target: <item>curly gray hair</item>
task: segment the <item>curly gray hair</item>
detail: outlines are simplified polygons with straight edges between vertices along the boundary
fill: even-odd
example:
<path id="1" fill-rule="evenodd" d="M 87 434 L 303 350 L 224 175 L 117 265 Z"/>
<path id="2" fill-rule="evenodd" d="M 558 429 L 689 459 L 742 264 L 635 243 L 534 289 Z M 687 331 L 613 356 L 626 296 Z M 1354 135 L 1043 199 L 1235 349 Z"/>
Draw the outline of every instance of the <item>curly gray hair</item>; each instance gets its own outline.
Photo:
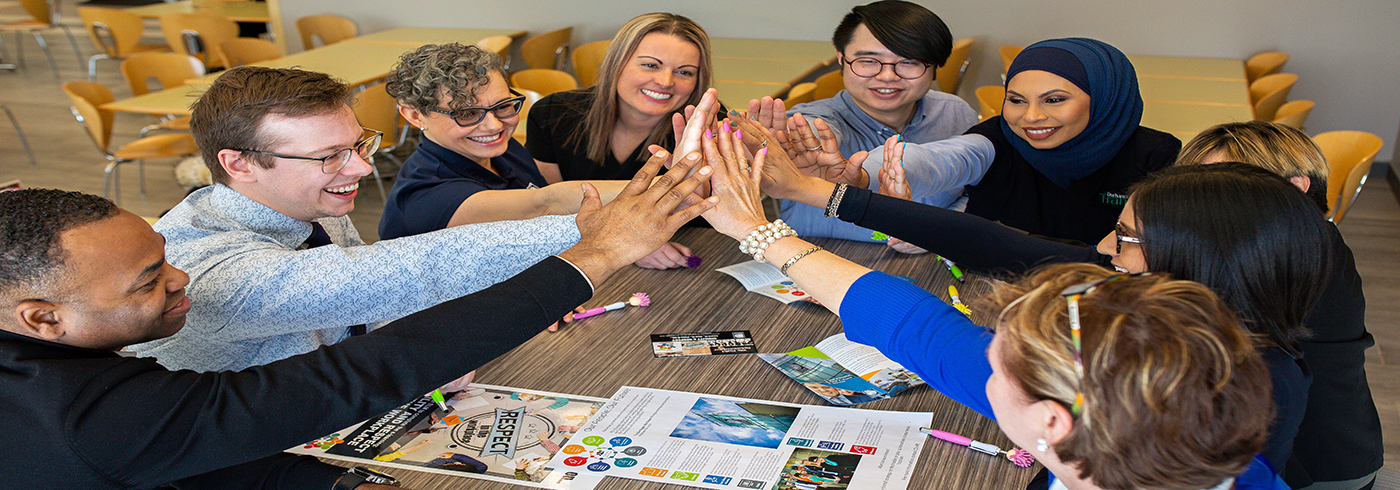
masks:
<path id="1" fill-rule="evenodd" d="M 424 112 L 436 107 L 444 94 L 451 95 L 449 110 L 458 110 L 475 105 L 475 90 L 490 83 L 490 73 L 495 72 L 507 80 L 502 59 L 497 54 L 483 50 L 476 46 L 457 43 L 449 43 L 437 45 L 425 45 L 402 56 L 385 82 L 387 92 L 401 104 L 409 106 Z"/>

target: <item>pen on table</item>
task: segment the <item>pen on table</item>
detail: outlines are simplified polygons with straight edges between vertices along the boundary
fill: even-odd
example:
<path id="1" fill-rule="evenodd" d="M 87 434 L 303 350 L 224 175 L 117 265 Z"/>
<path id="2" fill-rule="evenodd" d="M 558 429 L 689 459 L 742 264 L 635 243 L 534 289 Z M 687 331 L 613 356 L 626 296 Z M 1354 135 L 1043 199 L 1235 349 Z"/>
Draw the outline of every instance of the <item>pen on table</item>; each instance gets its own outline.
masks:
<path id="1" fill-rule="evenodd" d="M 450 411 L 450 408 L 446 405 L 444 396 L 441 389 L 435 389 L 431 394 L 432 399 L 443 411 L 445 413 Z"/>
<path id="2" fill-rule="evenodd" d="M 956 287 L 950 284 L 948 290 L 952 306 L 966 315 L 971 316 L 971 311 L 969 307 L 961 301 Z"/>
<path id="3" fill-rule="evenodd" d="M 935 255 L 937 259 L 943 261 L 948 268 L 949 271 L 958 282 L 963 283 L 966 281 L 963 273 L 955 263 L 939 255 Z"/>

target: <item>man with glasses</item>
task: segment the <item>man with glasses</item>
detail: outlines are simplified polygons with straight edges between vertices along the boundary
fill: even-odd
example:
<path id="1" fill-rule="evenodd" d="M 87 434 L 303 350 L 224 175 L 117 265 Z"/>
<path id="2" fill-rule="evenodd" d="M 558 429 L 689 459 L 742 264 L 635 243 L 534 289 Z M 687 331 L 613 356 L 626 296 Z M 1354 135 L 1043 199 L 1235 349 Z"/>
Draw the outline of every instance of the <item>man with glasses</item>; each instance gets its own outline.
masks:
<path id="1" fill-rule="evenodd" d="M 367 160 L 377 148 L 382 134 L 360 127 L 350 107 L 351 88 L 323 74 L 292 69 L 238 67 L 223 74 L 193 106 L 191 129 L 216 185 L 192 193 L 157 223 L 155 229 L 165 237 L 169 263 L 189 273 L 194 283 L 187 291 L 192 303 L 187 326 L 175 335 L 131 346 L 131 350 L 171 368 L 203 371 L 236 370 L 264 364 L 338 342 L 370 325 L 391 320 L 495 284 L 574 244 L 580 237 L 572 216 L 546 216 L 524 221 L 478 224 L 366 246 L 349 219 L 361 178 L 373 171 Z"/>
<path id="2" fill-rule="evenodd" d="M 787 117 L 801 112 L 806 122 L 820 128 L 815 120 L 820 119 L 834 136 L 834 141 L 801 137 L 794 120 L 785 125 L 780 117 L 782 104 L 750 104 L 750 114 L 771 129 L 788 130 L 798 165 L 840 163 L 857 153 L 874 150 L 898 133 L 903 142 L 919 144 L 942 140 L 962 133 L 978 122 L 977 114 L 965 101 L 953 94 L 932 90 L 936 69 L 947 61 L 953 42 L 949 29 L 936 14 L 917 4 L 899 0 L 884 0 L 853 8 L 837 26 L 832 39 L 836 49 L 845 89 L 832 98 L 801 104 L 786 111 Z M 872 231 L 842 221 L 824 218 L 822 209 L 790 201 L 781 202 L 781 217 L 804 236 L 824 236 L 872 242 Z M 949 176 L 946 169 L 906 168 L 908 181 L 957 182 L 932 195 L 922 195 L 916 185 L 914 200 L 944 208 L 959 204 L 963 184 L 975 182 L 985 170 L 985 166 L 955 169 Z M 864 167 L 847 173 L 847 183 L 878 190 L 879 153 L 873 159 L 851 161 Z M 985 149 L 972 147 L 967 152 Z"/>

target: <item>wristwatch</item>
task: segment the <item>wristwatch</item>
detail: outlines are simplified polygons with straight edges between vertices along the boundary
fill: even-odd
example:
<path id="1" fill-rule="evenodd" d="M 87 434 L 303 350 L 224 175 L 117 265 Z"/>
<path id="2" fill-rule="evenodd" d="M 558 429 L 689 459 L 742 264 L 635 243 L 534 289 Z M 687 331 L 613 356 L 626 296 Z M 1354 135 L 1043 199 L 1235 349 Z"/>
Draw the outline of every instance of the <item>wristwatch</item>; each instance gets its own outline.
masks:
<path id="1" fill-rule="evenodd" d="M 364 483 L 368 483 L 398 487 L 401 483 L 395 478 L 389 475 L 364 466 L 356 466 L 348 470 L 340 477 L 336 481 L 331 490 L 352 490 Z"/>

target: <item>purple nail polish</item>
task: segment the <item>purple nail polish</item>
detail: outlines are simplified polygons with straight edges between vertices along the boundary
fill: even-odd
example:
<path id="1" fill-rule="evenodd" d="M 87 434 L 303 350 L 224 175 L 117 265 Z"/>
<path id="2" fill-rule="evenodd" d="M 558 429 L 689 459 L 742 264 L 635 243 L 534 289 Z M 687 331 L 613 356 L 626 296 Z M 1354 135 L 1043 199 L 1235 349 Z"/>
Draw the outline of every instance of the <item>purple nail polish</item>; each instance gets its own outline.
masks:
<path id="1" fill-rule="evenodd" d="M 738 129 L 736 128 L 734 135 L 736 139 L 741 140 L 743 139 L 743 136 L 742 129 Z"/>
<path id="2" fill-rule="evenodd" d="M 705 137 L 708 139 L 712 139 L 713 137 L 712 131 L 710 129 L 706 129 L 705 133 Z"/>
<path id="3" fill-rule="evenodd" d="M 732 131 L 728 121 L 726 121 L 722 124 L 722 128 L 725 133 L 732 133 Z"/>

